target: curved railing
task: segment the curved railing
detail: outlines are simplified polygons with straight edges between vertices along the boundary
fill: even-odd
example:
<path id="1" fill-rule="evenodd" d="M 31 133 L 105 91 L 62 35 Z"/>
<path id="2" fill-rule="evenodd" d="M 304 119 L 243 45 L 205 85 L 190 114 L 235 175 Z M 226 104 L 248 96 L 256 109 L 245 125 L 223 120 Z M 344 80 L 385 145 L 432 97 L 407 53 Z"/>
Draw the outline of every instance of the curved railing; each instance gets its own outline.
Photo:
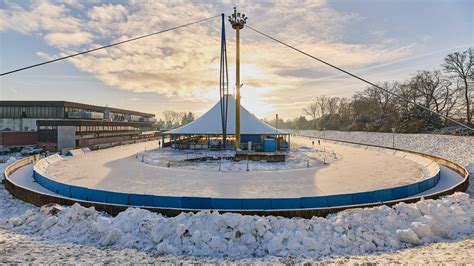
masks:
<path id="1" fill-rule="evenodd" d="M 5 169 L 5 186 L 15 197 L 37 205 L 42 205 L 50 203 L 56 203 L 66 205 L 70 205 L 77 202 L 85 206 L 94 206 L 96 209 L 106 211 L 112 214 L 116 214 L 131 206 L 141 207 L 152 211 L 156 211 L 171 216 L 176 215 L 184 211 L 195 212 L 205 209 L 217 209 L 223 212 L 236 212 L 244 214 L 269 215 L 276 215 L 288 217 L 303 217 L 322 216 L 349 208 L 378 206 L 379 205 L 392 205 L 402 202 L 414 202 L 423 198 L 428 199 L 454 193 L 456 191 L 465 191 L 469 184 L 469 174 L 465 168 L 451 161 L 438 157 L 417 152 L 395 149 L 420 155 L 428 158 L 455 171 L 464 178 L 461 182 L 445 190 L 422 196 L 412 196 L 415 191 L 419 191 L 420 187 L 425 191 L 436 184 L 439 180 L 439 173 L 435 176 L 417 183 L 400 187 L 369 192 L 353 193 L 350 198 L 346 195 L 337 195 L 318 197 L 308 197 L 288 199 L 225 199 L 189 197 L 170 197 L 119 193 L 115 192 L 106 192 L 85 188 L 67 185 L 48 179 L 35 172 L 35 179 L 39 183 L 59 195 L 54 195 L 37 192 L 14 183 L 7 177 L 15 170 L 29 163 L 36 161 L 37 157 L 31 157 L 17 161 Z M 375 147 L 386 148 L 374 145 L 366 145 Z M 336 205 L 340 201 L 344 205 Z M 158 205 L 148 205 L 152 202 Z M 377 201 L 366 202 L 373 199 Z M 245 209 L 241 207 L 250 207 Z"/>

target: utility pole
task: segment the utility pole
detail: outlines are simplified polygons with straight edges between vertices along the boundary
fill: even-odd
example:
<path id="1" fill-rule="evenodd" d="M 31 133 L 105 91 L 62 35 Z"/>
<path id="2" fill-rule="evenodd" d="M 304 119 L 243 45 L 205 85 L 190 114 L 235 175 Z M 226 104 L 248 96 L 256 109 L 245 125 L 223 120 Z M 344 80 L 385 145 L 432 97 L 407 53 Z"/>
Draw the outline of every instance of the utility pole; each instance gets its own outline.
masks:
<path id="1" fill-rule="evenodd" d="M 395 136 L 396 128 L 394 128 L 396 127 L 392 128 L 392 134 L 393 132 L 392 137 L 392 148 L 395 148 Z"/>
<path id="2" fill-rule="evenodd" d="M 234 13 L 229 17 L 229 21 L 232 26 L 232 28 L 236 30 L 236 93 L 235 98 L 236 96 L 236 111 L 235 142 L 235 147 L 237 150 L 240 149 L 240 86 L 241 88 L 240 79 L 240 30 L 243 29 L 244 25 L 246 22 L 247 18 L 245 14 L 237 13 L 235 6 L 234 8 Z"/>

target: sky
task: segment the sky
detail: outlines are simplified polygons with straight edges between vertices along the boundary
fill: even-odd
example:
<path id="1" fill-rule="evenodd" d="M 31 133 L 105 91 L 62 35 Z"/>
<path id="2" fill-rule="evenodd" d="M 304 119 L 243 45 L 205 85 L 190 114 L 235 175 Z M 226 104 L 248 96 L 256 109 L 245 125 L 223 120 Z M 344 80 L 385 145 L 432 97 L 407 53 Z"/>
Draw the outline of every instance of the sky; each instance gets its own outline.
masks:
<path id="1" fill-rule="evenodd" d="M 419 70 L 439 69 L 445 55 L 474 46 L 474 0 L 389 0 L 331 1 L 320 0 L 268 1 L 108 1 L 0 0 L 0 72 L 4 72 L 74 53 L 224 13 L 229 16 L 234 6 L 248 17 L 247 24 L 313 55 L 374 82 L 406 80 Z M 221 19 L 216 18 L 194 25 L 85 55 L 0 77 L 0 100 L 63 100 L 149 112 L 161 117 L 164 110 L 191 111 L 199 115 L 215 104 L 219 97 L 219 70 Z M 312 59 L 287 48 L 244 27 L 241 33 L 241 61 L 242 105 L 261 118 L 273 118 L 277 112 L 284 120 L 304 114 L 301 110 L 319 95 L 349 97 L 366 87 L 364 83 L 344 75 Z M 226 20 L 226 29 L 230 84 L 235 84 L 235 32 Z M 233 93 L 235 85 L 228 87 Z"/>

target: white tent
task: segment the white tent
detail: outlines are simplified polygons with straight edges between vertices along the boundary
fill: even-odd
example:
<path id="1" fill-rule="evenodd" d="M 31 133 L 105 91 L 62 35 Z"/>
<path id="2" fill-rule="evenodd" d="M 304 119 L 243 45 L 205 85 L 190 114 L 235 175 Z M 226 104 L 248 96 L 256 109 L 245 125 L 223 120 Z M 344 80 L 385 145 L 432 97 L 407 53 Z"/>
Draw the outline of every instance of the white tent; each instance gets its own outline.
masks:
<path id="1" fill-rule="evenodd" d="M 221 105 L 219 101 L 207 112 L 194 121 L 188 124 L 164 133 L 164 134 L 175 135 L 222 135 Z M 286 135 L 289 133 L 279 130 L 278 131 L 273 127 L 264 123 L 242 106 L 240 108 L 240 130 L 241 135 Z M 236 102 L 233 96 L 228 95 L 227 134 L 231 135 L 235 134 L 235 116 Z M 225 101 L 224 97 L 221 101 Z"/>

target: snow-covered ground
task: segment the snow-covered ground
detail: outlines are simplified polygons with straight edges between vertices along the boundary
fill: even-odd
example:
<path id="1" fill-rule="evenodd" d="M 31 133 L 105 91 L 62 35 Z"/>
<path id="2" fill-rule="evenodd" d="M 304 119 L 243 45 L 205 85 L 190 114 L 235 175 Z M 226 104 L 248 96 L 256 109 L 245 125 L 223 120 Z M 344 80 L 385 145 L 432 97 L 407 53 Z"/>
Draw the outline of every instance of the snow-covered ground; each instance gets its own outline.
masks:
<path id="1" fill-rule="evenodd" d="M 173 167 L 177 167 L 181 169 L 199 170 L 224 171 L 241 171 L 246 170 L 247 164 L 252 171 L 282 170 L 297 169 L 312 167 L 321 167 L 326 163 L 330 163 L 337 160 L 337 156 L 332 149 L 321 146 L 317 146 L 313 147 L 296 145 L 290 151 L 285 153 L 286 157 L 286 162 L 260 162 L 243 160 L 239 162 L 224 158 L 234 157 L 235 152 L 231 151 L 203 151 L 195 150 L 187 151 L 177 150 L 170 148 L 160 148 L 147 151 L 139 154 L 137 158 L 145 163 L 157 166 L 166 167 L 169 162 Z M 201 161 L 185 161 L 189 159 L 203 158 L 204 157 L 211 157 L 215 160 Z"/>
<path id="2" fill-rule="evenodd" d="M 301 219 L 289 219 L 278 217 L 243 216 L 238 214 L 202 212 L 195 214 L 181 214 L 176 217 L 168 218 L 158 214 L 139 209 L 129 209 L 115 217 L 109 217 L 92 209 L 75 205 L 71 207 L 49 206 L 41 208 L 26 208 L 24 213 L 8 217 L 0 223 L 1 229 L 12 232 L 50 240 L 61 243 L 74 243 L 84 245 L 116 249 L 132 249 L 157 255 L 200 256 L 235 259 L 273 257 L 288 257 L 311 258 L 323 256 L 348 255 L 359 255 L 371 252 L 389 252 L 403 248 L 429 243 L 469 237 L 474 233 L 474 204 L 467 194 L 459 193 L 437 201 L 428 200 L 412 204 L 400 204 L 392 208 L 384 206 L 375 208 L 346 211 L 323 218 Z"/>
<path id="3" fill-rule="evenodd" d="M 140 209 L 130 209 L 114 217 L 76 205 L 71 207 L 49 206 L 38 208 L 16 200 L 1 186 L 0 198 L 0 263 L 21 262 L 86 262 L 90 263 L 163 262 L 237 262 L 261 263 L 272 262 L 282 263 L 323 261 L 335 263 L 344 262 L 414 263 L 453 262 L 471 262 L 474 251 L 474 199 L 465 193 L 459 193 L 436 200 L 427 200 L 412 204 L 399 204 L 391 208 L 383 206 L 378 208 L 348 210 L 324 218 L 302 219 L 290 219 L 275 217 L 242 216 L 237 214 L 222 214 L 206 212 L 195 214 L 182 214 L 176 217 L 169 218 Z M 405 144 L 410 149 L 436 154 L 465 164 L 472 161 L 472 139 L 454 137 L 447 143 L 437 140 L 437 136 L 421 136 Z M 374 140 L 377 134 L 364 133 Z M 447 146 L 451 151 L 442 151 Z M 424 140 L 424 146 L 420 144 Z"/>
<path id="4" fill-rule="evenodd" d="M 306 263 L 322 263 L 339 264 L 346 263 L 350 264 L 359 263 L 400 264 L 424 264 L 459 263 L 472 261 L 472 253 L 474 249 L 474 239 L 468 239 L 451 242 L 434 243 L 423 246 L 386 252 L 378 252 L 367 255 L 353 255 L 325 256 L 314 258 L 280 257 L 253 258 L 238 260 L 231 260 L 223 258 L 179 256 L 164 256 L 132 249 L 123 249 L 99 248 L 91 246 L 68 243 L 59 243 L 32 236 L 4 230 L 0 230 L 0 263 L 66 264 L 107 264 L 111 263 L 118 264 L 142 263 L 146 264 L 171 263 L 190 264 L 203 263 L 210 264 L 223 263 L 227 265 L 232 263 L 285 265 L 297 263 L 302 265 Z"/>
<path id="5" fill-rule="evenodd" d="M 470 162 L 474 162 L 474 137 L 470 136 L 455 136 L 447 135 L 425 134 L 396 134 L 394 139 L 395 147 L 410 150 L 422 152 L 435 155 L 444 158 L 449 159 L 464 165 Z M 325 131 L 303 130 L 287 130 L 290 132 L 307 136 L 324 137 L 330 139 L 347 141 L 391 147 L 393 143 L 393 133 L 387 133 L 363 132 Z"/>
<path id="6" fill-rule="evenodd" d="M 0 180 L 3 180 L 4 178 L 4 174 L 3 174 L 7 166 L 16 161 L 17 159 L 15 157 L 11 157 L 7 159 L 6 160 L 4 163 L 0 163 Z"/>

